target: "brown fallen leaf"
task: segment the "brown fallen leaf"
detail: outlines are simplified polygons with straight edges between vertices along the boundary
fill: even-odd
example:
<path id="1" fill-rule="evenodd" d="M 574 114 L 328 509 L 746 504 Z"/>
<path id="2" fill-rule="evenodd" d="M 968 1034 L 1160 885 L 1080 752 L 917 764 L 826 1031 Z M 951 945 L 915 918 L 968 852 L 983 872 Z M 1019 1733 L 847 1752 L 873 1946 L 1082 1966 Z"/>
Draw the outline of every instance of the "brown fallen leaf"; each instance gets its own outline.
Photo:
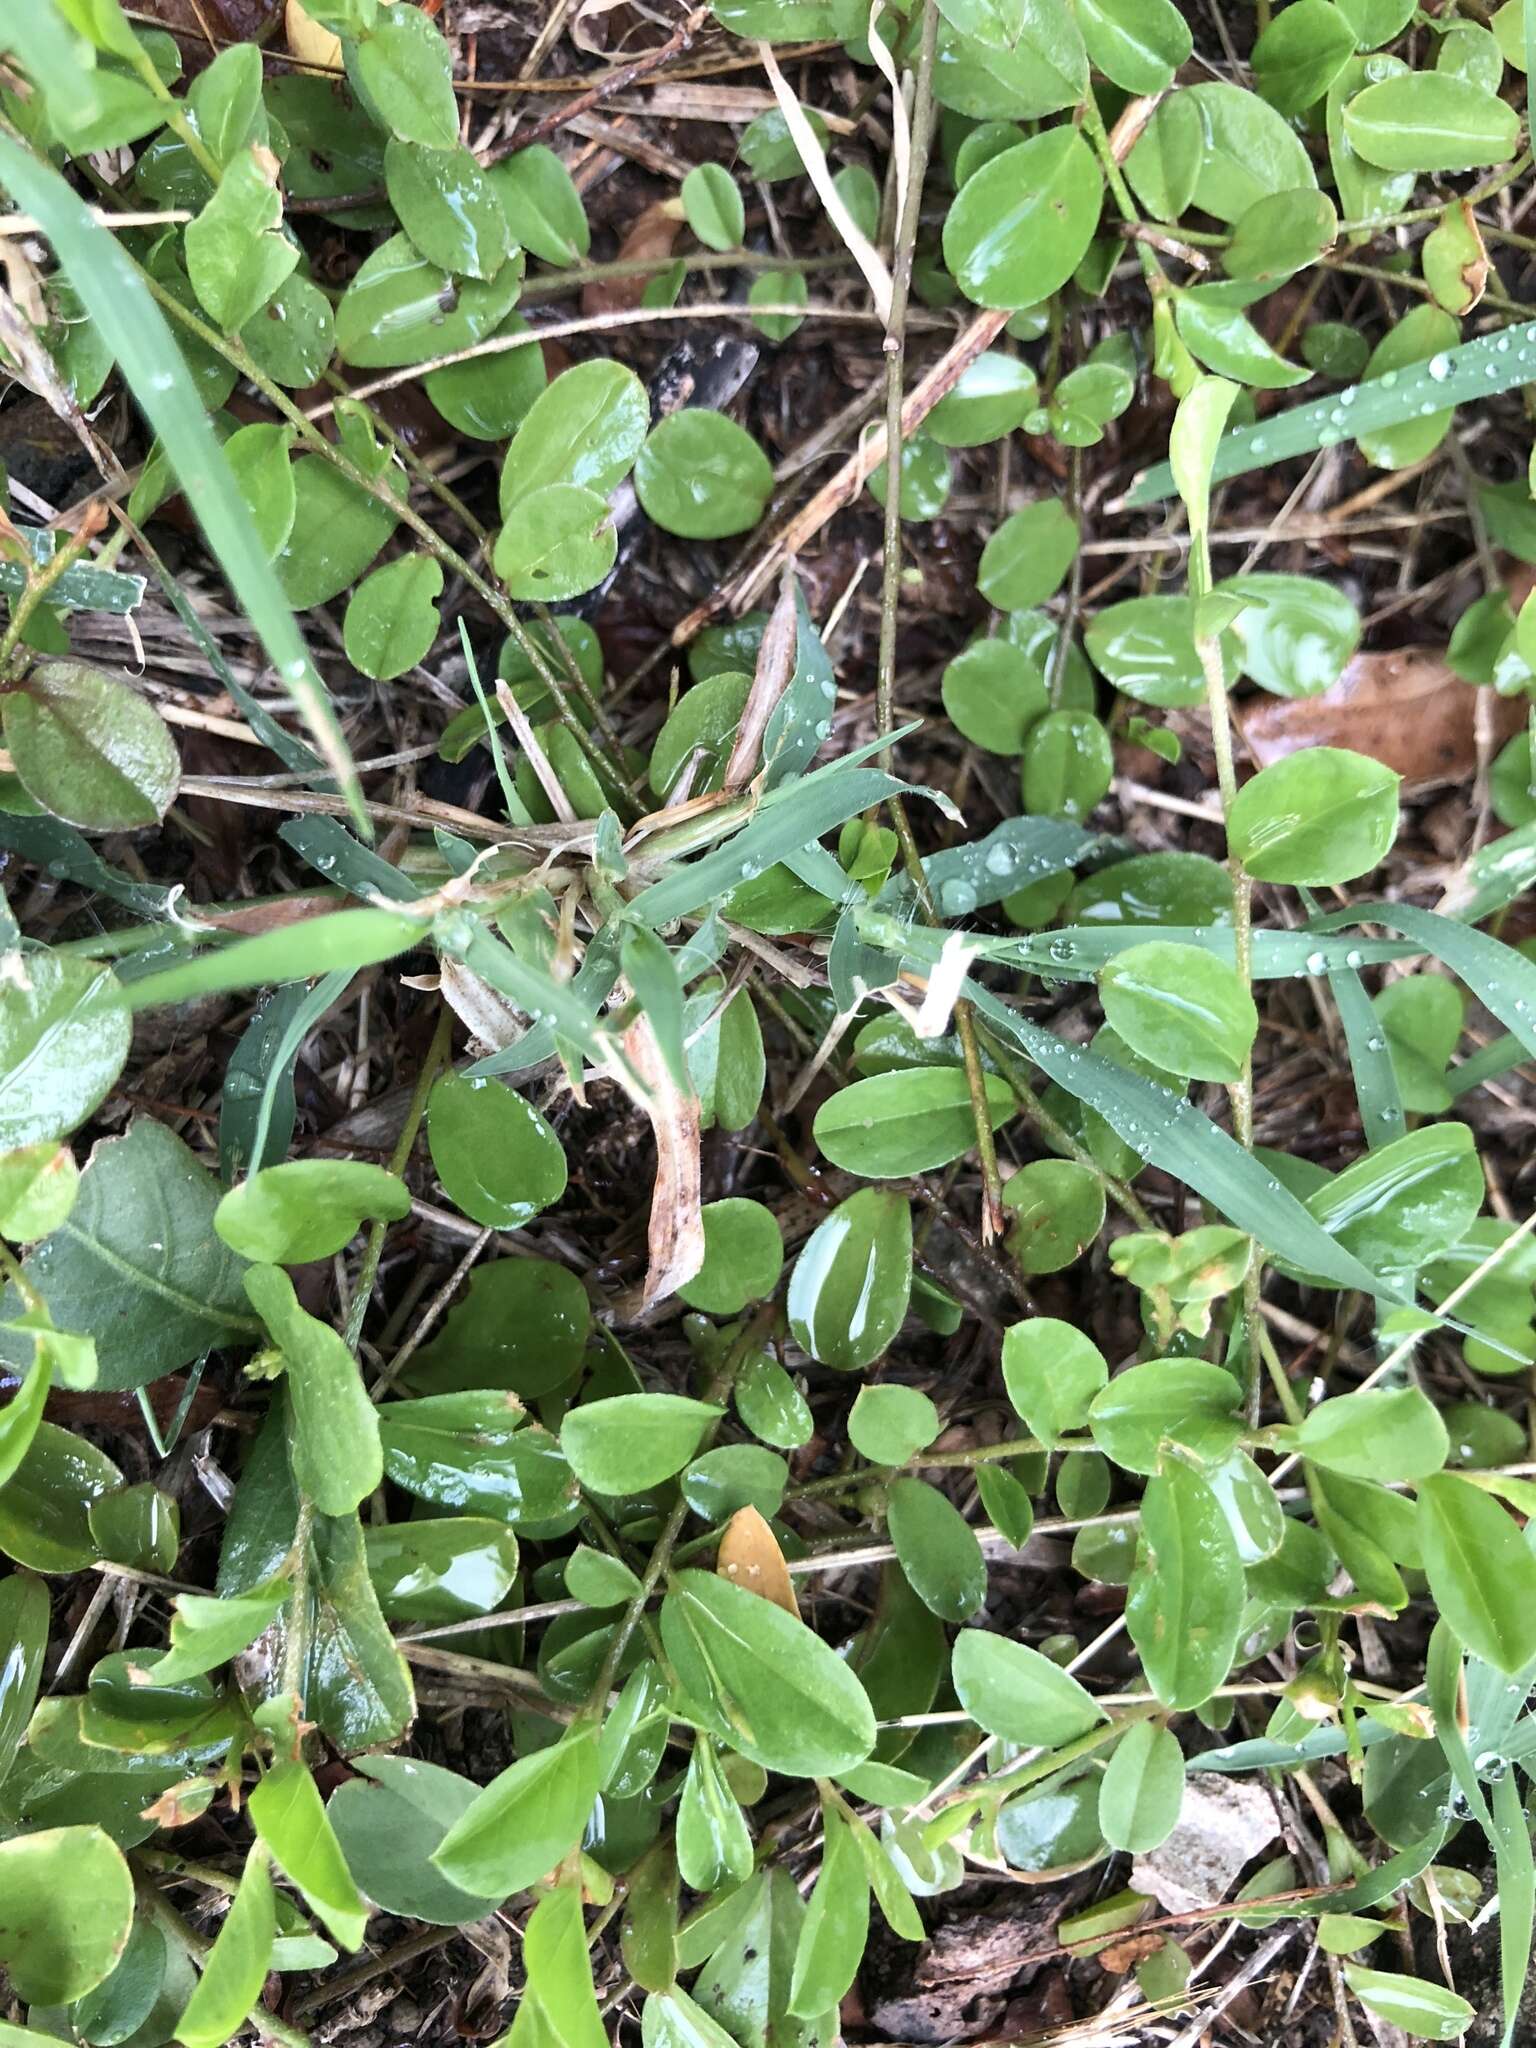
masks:
<path id="1" fill-rule="evenodd" d="M 1132 1934 L 1097 1951 L 1095 1959 L 1103 1970 L 1111 1974 L 1122 1975 L 1163 1946 L 1165 1938 L 1161 1933 L 1150 1932 L 1143 1934 Z"/>
<path id="2" fill-rule="evenodd" d="M 623 262 L 656 261 L 670 256 L 684 224 L 680 214 L 669 210 L 667 202 L 657 202 L 645 208 L 630 225 L 619 247 L 616 259 Z M 653 273 L 590 283 L 583 290 L 581 301 L 583 314 L 589 318 L 637 308 Z"/>
<path id="3" fill-rule="evenodd" d="M 717 1553 L 716 1574 L 764 1598 L 798 1618 L 799 1610 L 792 1582 L 783 1554 L 768 1522 L 755 1507 L 746 1506 L 737 1511 L 726 1524 Z"/>
<path id="4" fill-rule="evenodd" d="M 1412 783 L 1466 780 L 1477 768 L 1476 717 L 1480 690 L 1454 674 L 1432 647 L 1412 646 L 1390 651 L 1356 654 L 1330 690 L 1309 698 L 1267 698 L 1233 708 L 1237 722 L 1254 760 L 1262 768 L 1294 751 L 1315 746 L 1343 747 L 1379 760 Z M 1501 741 L 1523 724 L 1524 704 L 1495 697 L 1497 731 Z"/>

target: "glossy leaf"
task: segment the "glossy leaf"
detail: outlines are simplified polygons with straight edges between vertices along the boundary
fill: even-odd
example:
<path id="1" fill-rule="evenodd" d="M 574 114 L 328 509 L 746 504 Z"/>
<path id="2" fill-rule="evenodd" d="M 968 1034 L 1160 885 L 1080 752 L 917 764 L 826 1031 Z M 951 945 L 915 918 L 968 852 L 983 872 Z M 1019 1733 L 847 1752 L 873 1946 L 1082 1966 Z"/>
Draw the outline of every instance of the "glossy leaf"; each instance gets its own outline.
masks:
<path id="1" fill-rule="evenodd" d="M 196 1991 L 176 2025 L 176 2037 L 187 2048 L 220 2048 L 243 2023 L 258 2000 L 270 1963 L 276 1924 L 276 1904 L 266 1851 L 258 1841 L 248 1852 L 237 1893 L 206 1959 Z"/>
<path id="2" fill-rule="evenodd" d="M 1321 887 L 1350 880 L 1373 869 L 1389 849 L 1396 834 L 1398 778 L 1392 771 L 1361 755 L 1330 747 L 1314 747 L 1283 759 L 1262 770 L 1240 789 L 1228 823 L 1233 853 L 1257 880 Z"/>
<path id="3" fill-rule="evenodd" d="M 361 1945 L 368 1911 L 357 1891 L 309 1770 L 300 1762 L 279 1763 L 249 1793 L 248 1806 L 257 1834 L 340 1946 L 354 1950 Z"/>
<path id="4" fill-rule="evenodd" d="M 1445 1425 L 1431 1402 L 1416 1387 L 1343 1394 L 1324 1402 L 1307 1415 L 1297 1430 L 1297 1445 L 1312 1462 L 1355 1477 L 1389 1481 L 1420 1480 L 1442 1469 L 1450 1446 Z"/>
<path id="5" fill-rule="evenodd" d="M 949 210 L 942 235 L 945 261 L 964 294 L 979 305 L 1018 308 L 1032 306 L 1048 298 L 1072 275 L 1086 252 L 1099 219 L 1103 178 L 1087 145 L 1071 126 L 1060 126 L 1037 136 L 998 156 L 970 178 Z"/>
<path id="6" fill-rule="evenodd" d="M 816 1140 L 832 1163 L 868 1178 L 903 1178 L 940 1167 L 971 1149 L 977 1134 L 966 1075 L 956 1069 L 935 1068 L 913 1074 L 876 1075 L 856 1082 L 827 1100 L 817 1114 L 814 1127 Z M 984 1077 L 989 1121 L 995 1131 L 1016 1111 L 1012 1093 L 999 1078 Z"/>
<path id="7" fill-rule="evenodd" d="M 635 464 L 635 484 L 640 503 L 650 518 L 665 531 L 692 539 L 716 539 L 748 531 L 762 515 L 773 487 L 772 469 L 761 448 L 745 430 L 723 415 L 694 407 L 685 407 L 663 418 L 650 432 Z"/>
<path id="8" fill-rule="evenodd" d="M 38 949 L 6 955 L 12 971 L 0 1022 L 0 1143 L 6 1150 L 63 1137 L 88 1117 L 116 1081 L 127 1054 L 132 1025 L 115 976 L 105 967 L 72 956 Z"/>
<path id="9" fill-rule="evenodd" d="M 844 1372 L 871 1364 L 887 1348 L 904 1321 L 910 1295 L 912 1271 L 911 1216 L 905 1198 L 868 1187 L 845 1199 L 817 1228 L 797 1258 L 789 1283 L 787 1310 L 794 1339 L 814 1360 Z"/>
<path id="10" fill-rule="evenodd" d="M 62 2006 L 84 1995 L 107 1977 L 124 1951 L 133 1923 L 134 1889 L 128 1866 L 119 1848 L 97 1827 L 70 1827 L 45 1830 L 0 1843 L 0 1899 L 4 1902 L 0 1927 L 0 1954 L 15 1994 L 33 2006 Z"/>
<path id="11" fill-rule="evenodd" d="M 851 1767 L 868 1755 L 875 1742 L 875 1721 L 866 1693 L 852 1671 L 803 1623 L 753 1593 L 710 1574 L 689 1570 L 676 1575 L 661 1607 L 662 1637 L 681 1684 L 722 1740 L 767 1769 L 797 1776 L 829 1775 Z"/>
<path id="12" fill-rule="evenodd" d="M 1203 1704 L 1226 1676 L 1237 1649 L 1244 1602 L 1243 1572 L 1234 1540 L 1215 1494 L 1201 1475 L 1183 1463 L 1171 1462 L 1148 1482 L 1141 1507 L 1141 1550 L 1127 1596 L 1126 1623 L 1151 1688 L 1169 1707 L 1188 1708 Z"/>
<path id="13" fill-rule="evenodd" d="M 346 1516 L 379 1485 L 384 1472 L 377 1411 L 365 1391 L 355 1358 L 338 1332 L 300 1308 L 291 1280 L 279 1266 L 256 1265 L 245 1275 L 245 1290 L 283 1355 L 290 1416 L 290 1453 L 296 1482 L 324 1515 Z"/>
<path id="14" fill-rule="evenodd" d="M 561 1445 L 579 1481 L 594 1492 L 613 1495 L 635 1492 L 673 1476 L 686 1463 L 721 1410 L 708 1404 L 669 1394 L 634 1394 L 589 1403 L 570 1412 L 561 1428 Z"/>
<path id="15" fill-rule="evenodd" d="M 1083 1427 L 1095 1397 L 1108 1384 L 1108 1366 L 1093 1341 L 1073 1326 L 1056 1318 L 1036 1316 L 1005 1331 L 1003 1347 L 1003 1372 L 1009 1400 L 1033 1433 L 1047 1445 L 1062 1435 Z"/>
<path id="16" fill-rule="evenodd" d="M 1130 1048 L 1162 1069 L 1183 1076 L 1232 1083 L 1241 1077 L 1259 1027 L 1257 1013 L 1247 986 L 1234 969 L 1196 948 L 1158 941 L 1131 947 L 1117 956 L 1099 975 L 1099 990 L 1107 1021 Z"/>
<path id="17" fill-rule="evenodd" d="M 898 1478 L 892 1485 L 886 1502 L 890 1537 L 905 1575 L 926 1606 L 945 1620 L 958 1623 L 971 1617 L 986 1598 L 986 1563 L 974 1532 L 944 1493 L 919 1478 Z"/>
<path id="18" fill-rule="evenodd" d="M 824 1844 L 821 1870 L 808 1903 L 796 1950 L 789 1999 L 789 2011 L 807 2020 L 835 2011 L 853 1981 L 867 1940 L 869 1916 L 869 1882 L 860 1850 L 848 1823 L 835 1811 L 824 1808 Z"/>

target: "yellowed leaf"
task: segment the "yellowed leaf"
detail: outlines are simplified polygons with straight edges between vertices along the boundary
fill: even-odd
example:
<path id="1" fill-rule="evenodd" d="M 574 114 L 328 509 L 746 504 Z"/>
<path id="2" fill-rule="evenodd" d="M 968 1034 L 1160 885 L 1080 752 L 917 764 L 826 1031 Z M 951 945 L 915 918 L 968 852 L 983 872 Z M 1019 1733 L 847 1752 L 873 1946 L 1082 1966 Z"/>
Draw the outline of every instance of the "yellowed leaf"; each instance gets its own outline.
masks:
<path id="1" fill-rule="evenodd" d="M 768 1600 L 798 1618 L 799 1611 L 793 1585 L 784 1557 L 768 1522 L 755 1507 L 746 1506 L 738 1510 L 727 1523 L 717 1553 L 717 1574 Z"/>

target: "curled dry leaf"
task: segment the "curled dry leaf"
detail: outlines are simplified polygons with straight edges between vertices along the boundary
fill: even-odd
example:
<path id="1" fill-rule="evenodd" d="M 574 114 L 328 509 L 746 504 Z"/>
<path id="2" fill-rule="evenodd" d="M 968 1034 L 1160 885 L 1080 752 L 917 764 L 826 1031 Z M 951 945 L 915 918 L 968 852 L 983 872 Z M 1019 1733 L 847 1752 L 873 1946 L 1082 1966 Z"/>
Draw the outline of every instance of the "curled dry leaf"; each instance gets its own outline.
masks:
<path id="1" fill-rule="evenodd" d="M 1478 766 L 1476 724 L 1479 690 L 1455 675 L 1433 648 L 1413 646 L 1390 651 L 1356 654 L 1331 689 L 1311 698 L 1267 698 L 1238 712 L 1240 727 L 1254 761 L 1262 768 L 1296 750 L 1318 746 L 1347 748 L 1382 762 L 1412 783 L 1466 780 Z M 1509 736 L 1523 721 L 1522 704 L 1497 697 L 1494 701 L 1500 740 Z"/>
<path id="2" fill-rule="evenodd" d="M 769 718 L 790 683 L 795 668 L 798 634 L 793 562 L 785 562 L 779 595 L 762 636 L 753 678 L 722 784 L 726 792 L 742 789 L 756 772 Z"/>
<path id="3" fill-rule="evenodd" d="M 444 955 L 441 959 L 438 985 L 442 995 L 477 1044 L 493 1051 L 503 1050 L 516 1042 L 527 1026 L 511 1004 L 483 980 L 461 964 Z"/>
<path id="4" fill-rule="evenodd" d="M 705 1247 L 701 1187 L 701 1128 L 699 1099 L 678 1089 L 668 1072 L 649 1020 L 642 1016 L 624 1033 L 624 1053 L 646 1090 L 642 1102 L 654 1130 L 657 1158 L 648 1233 L 649 1264 L 640 1299 L 644 1311 L 695 1276 L 703 1264 Z"/>
<path id="5" fill-rule="evenodd" d="M 716 1574 L 768 1600 L 798 1618 L 798 1604 L 787 1565 L 769 1523 L 755 1507 L 748 1505 L 737 1511 L 726 1524 L 717 1553 Z"/>

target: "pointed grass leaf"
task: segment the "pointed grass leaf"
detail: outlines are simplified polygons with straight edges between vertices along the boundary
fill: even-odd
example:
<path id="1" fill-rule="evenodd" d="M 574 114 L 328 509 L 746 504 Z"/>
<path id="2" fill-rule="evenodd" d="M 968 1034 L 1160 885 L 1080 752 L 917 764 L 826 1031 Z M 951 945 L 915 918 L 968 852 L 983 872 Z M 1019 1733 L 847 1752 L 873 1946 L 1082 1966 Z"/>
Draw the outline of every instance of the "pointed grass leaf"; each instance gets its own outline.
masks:
<path id="1" fill-rule="evenodd" d="M 802 1777 L 836 1774 L 861 1762 L 875 1745 L 875 1720 L 866 1691 L 849 1667 L 799 1620 L 756 1594 L 709 1573 L 689 1570 L 676 1574 L 662 1604 L 661 1627 L 667 1653 L 690 1701 L 708 1713 L 716 1735 L 765 1769 Z"/>
<path id="2" fill-rule="evenodd" d="M 43 1581 L 18 1571 L 0 1582 L 0 1783 L 15 1759 L 36 1701 L 47 1643 L 50 1603 Z"/>
<path id="3" fill-rule="evenodd" d="M 103 342 L 109 347 L 162 446 L 246 615 L 259 635 L 325 759 L 344 790 L 360 829 L 367 830 L 353 766 L 338 724 L 240 494 L 170 330 L 132 262 L 111 231 L 98 225 L 61 176 L 7 137 L 0 137 L 0 177 L 15 202 L 40 220 Z"/>

